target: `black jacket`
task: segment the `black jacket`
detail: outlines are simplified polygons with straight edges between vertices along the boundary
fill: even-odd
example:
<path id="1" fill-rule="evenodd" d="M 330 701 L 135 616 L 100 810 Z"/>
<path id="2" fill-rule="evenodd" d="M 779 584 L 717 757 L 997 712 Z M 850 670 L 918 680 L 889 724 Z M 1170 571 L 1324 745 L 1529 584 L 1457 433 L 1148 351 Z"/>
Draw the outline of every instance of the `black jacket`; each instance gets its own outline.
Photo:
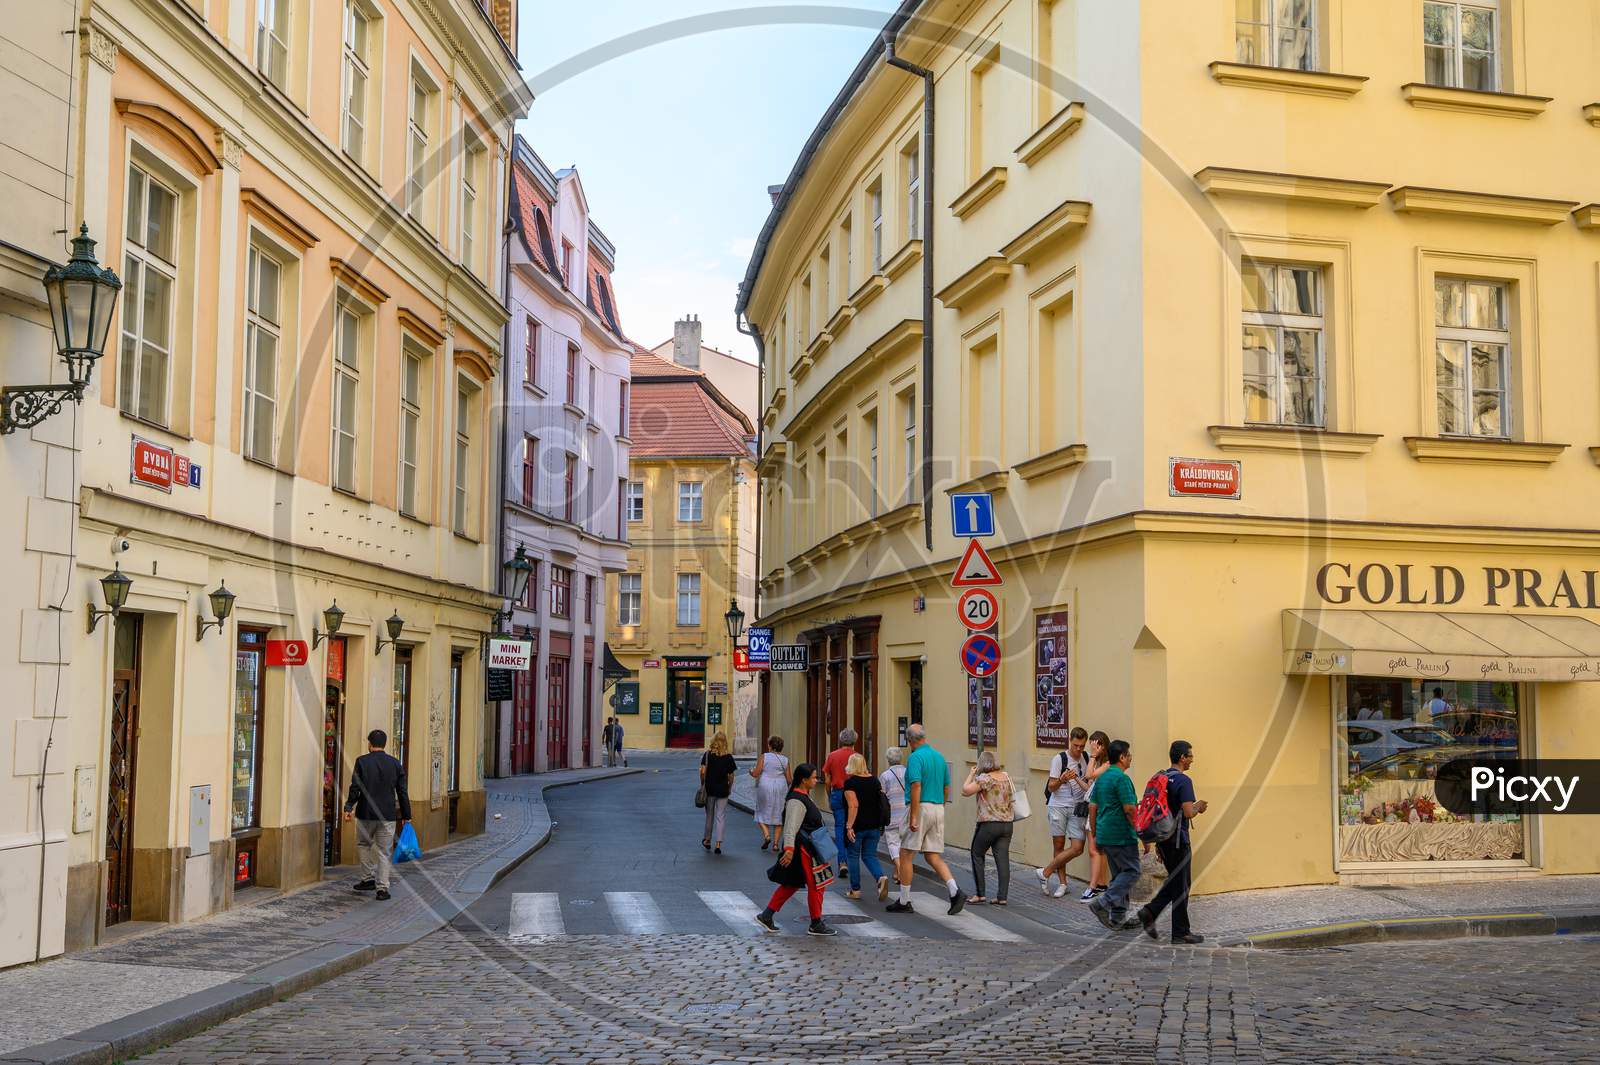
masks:
<path id="1" fill-rule="evenodd" d="M 412 816 L 403 767 L 399 760 L 383 751 L 372 751 L 356 759 L 345 808 L 346 812 L 354 810 L 357 819 L 367 821 L 409 821 Z"/>

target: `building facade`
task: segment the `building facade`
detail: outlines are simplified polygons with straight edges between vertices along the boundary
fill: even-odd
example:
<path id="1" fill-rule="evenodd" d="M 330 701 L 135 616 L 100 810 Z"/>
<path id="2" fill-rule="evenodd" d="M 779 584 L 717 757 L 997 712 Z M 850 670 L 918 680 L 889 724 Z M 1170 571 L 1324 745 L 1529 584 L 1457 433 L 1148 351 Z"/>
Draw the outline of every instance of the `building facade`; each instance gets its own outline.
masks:
<path id="1" fill-rule="evenodd" d="M 513 605 L 512 629 L 534 640 L 533 668 L 516 674 L 513 699 L 501 704 L 497 772 L 507 774 L 599 764 L 605 633 L 605 579 L 624 568 L 626 527 L 620 504 L 628 471 L 629 372 L 633 346 L 624 339 L 611 280 L 616 248 L 594 223 L 576 170 L 553 172 L 519 136 L 513 158 L 510 249 L 512 337 L 504 375 L 504 545 L 508 556 L 521 547 L 535 565 L 521 600 Z"/>
<path id="2" fill-rule="evenodd" d="M 1433 774 L 1451 757 L 1582 757 L 1600 747 L 1600 637 L 1591 495 L 1600 459 L 1600 227 L 1587 176 L 1598 159 L 1592 37 L 1570 32 L 1570 11 L 1511 0 L 1103 5 L 1063 0 L 907 1 L 888 26 L 900 57 L 929 71 L 938 154 L 924 157 L 924 80 L 869 52 L 802 154 L 761 234 L 739 306 L 764 339 L 762 613 L 783 641 L 810 644 L 810 673 L 769 677 L 773 727 L 815 757 L 847 722 L 860 728 L 873 758 L 919 720 L 960 776 L 982 743 L 1034 788 L 1074 725 L 1132 742 L 1136 776 L 1162 769 L 1171 738 L 1196 743 L 1195 782 L 1212 809 L 1197 826 L 1198 891 L 1331 882 L 1396 882 L 1596 871 L 1597 859 L 1575 818 L 1451 813 L 1439 803 Z M 995 504 L 999 673 L 986 682 L 965 675 L 954 575 L 967 544 L 953 535 L 950 493 L 987 491 Z M 1039 818 L 1018 834 L 1024 857 L 1038 861 L 1050 848 Z M 952 836 L 972 828 L 971 806 L 954 806 Z"/>
<path id="3" fill-rule="evenodd" d="M 424 848 L 483 827 L 482 641 L 498 605 L 493 410 L 505 309 L 497 220 L 504 218 L 511 124 L 532 101 L 517 72 L 512 2 L 183 4 L 156 0 L 111 0 L 62 9 L 72 40 L 73 153 L 65 227 L 58 204 L 50 228 L 86 227 L 124 286 L 106 350 L 85 401 L 14 444 L 62 448 L 32 489 L 24 543 L 39 554 L 14 689 L 31 691 L 15 733 L 28 751 L 54 728 L 45 821 L 48 836 L 46 940 L 55 951 L 94 943 L 125 920 L 184 921 L 232 906 L 238 892 L 293 888 L 354 857 L 353 834 L 336 819 L 350 764 L 377 727 L 406 766 Z M 116 570 L 132 581 L 125 607 L 104 617 L 100 579 Z M 40 612 L 60 597 L 65 621 L 58 644 Z M 24 831 L 30 808 L 19 793 L 3 832 Z M 59 701 L 45 675 L 63 677 Z"/>
<path id="4" fill-rule="evenodd" d="M 630 473 L 622 491 L 629 545 L 626 568 L 606 581 L 610 648 L 636 678 L 620 681 L 607 708 L 621 720 L 626 747 L 703 749 L 718 730 L 726 733 L 739 751 L 754 751 L 762 728 L 753 676 L 734 670 L 725 615 L 735 602 L 748 618 L 754 614 L 756 484 L 752 424 L 703 372 L 639 348 L 631 361 L 632 405 L 630 412 Z M 688 362 L 698 353 L 698 330 L 679 330 L 688 343 L 678 353 Z"/>

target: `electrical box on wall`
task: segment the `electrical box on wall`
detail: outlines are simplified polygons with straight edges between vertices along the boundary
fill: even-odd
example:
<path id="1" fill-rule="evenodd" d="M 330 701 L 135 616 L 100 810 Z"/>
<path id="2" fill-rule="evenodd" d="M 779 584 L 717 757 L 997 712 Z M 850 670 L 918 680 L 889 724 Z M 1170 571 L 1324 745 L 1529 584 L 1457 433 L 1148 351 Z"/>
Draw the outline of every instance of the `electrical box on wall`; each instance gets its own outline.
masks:
<path id="1" fill-rule="evenodd" d="M 189 815 L 189 857 L 198 857 L 208 855 L 210 851 L 212 808 L 211 795 L 212 789 L 210 785 L 203 785 L 190 788 Z"/>

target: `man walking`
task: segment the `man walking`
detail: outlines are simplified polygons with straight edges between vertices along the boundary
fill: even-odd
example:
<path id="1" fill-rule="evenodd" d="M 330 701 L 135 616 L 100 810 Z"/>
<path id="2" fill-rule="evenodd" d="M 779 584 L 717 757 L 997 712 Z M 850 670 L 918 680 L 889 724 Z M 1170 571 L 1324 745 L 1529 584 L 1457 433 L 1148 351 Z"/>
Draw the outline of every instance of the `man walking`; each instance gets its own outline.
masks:
<path id="1" fill-rule="evenodd" d="M 627 761 L 623 751 L 624 728 L 619 718 L 613 718 L 611 737 L 612 751 L 612 766 L 619 764 L 626 767 Z"/>
<path id="2" fill-rule="evenodd" d="M 1108 860 L 1112 878 L 1104 893 L 1090 902 L 1088 907 L 1106 928 L 1116 930 L 1126 926 L 1128 897 L 1140 874 L 1140 850 L 1132 826 L 1138 799 L 1134 786 L 1126 771 L 1131 764 L 1131 748 L 1125 740 L 1114 740 L 1108 747 L 1109 764 L 1095 783 L 1089 798 L 1088 828 Z"/>
<path id="3" fill-rule="evenodd" d="M 1036 870 L 1044 892 L 1061 899 L 1068 891 L 1066 864 L 1084 852 L 1086 842 L 1087 816 L 1078 814 L 1078 807 L 1086 802 L 1088 795 L 1088 760 L 1084 750 L 1088 737 L 1087 731 L 1080 726 L 1070 730 L 1068 750 L 1057 753 L 1052 759 L 1046 786 L 1049 797 L 1046 810 L 1054 852 L 1052 860 L 1045 866 Z M 1052 891 L 1049 882 L 1053 876 L 1059 876 L 1060 884 Z"/>
<path id="4" fill-rule="evenodd" d="M 609 768 L 613 763 L 612 737 L 615 719 L 614 717 L 607 717 L 602 733 L 602 744 L 604 763 Z"/>
<path id="5" fill-rule="evenodd" d="M 949 770 L 941 754 L 926 742 L 924 725 L 917 723 L 908 727 L 906 734 L 911 753 L 907 761 L 905 777 L 908 789 L 906 831 L 897 862 L 898 899 L 886 907 L 889 912 L 914 913 L 910 897 L 915 854 L 921 853 L 929 867 L 944 881 L 950 900 L 948 914 L 955 915 L 963 909 L 966 899 L 942 857 L 944 846 L 945 806 L 949 785 Z"/>
<path id="6" fill-rule="evenodd" d="M 411 823 L 411 810 L 402 763 L 386 752 L 387 734 L 376 729 L 368 734 L 369 752 L 359 757 L 354 764 L 348 796 L 344 808 L 344 821 L 355 820 L 359 858 L 366 876 L 353 887 L 358 893 L 376 889 L 376 900 L 390 900 L 390 872 L 397 827 Z"/>
<path id="7" fill-rule="evenodd" d="M 823 773 L 828 789 L 829 805 L 834 824 L 834 834 L 838 857 L 838 880 L 846 877 L 847 831 L 847 806 L 843 790 L 848 775 L 846 767 L 850 757 L 856 753 L 855 747 L 858 737 L 854 729 L 846 728 L 839 733 L 839 746 L 826 757 L 823 767 Z"/>
<path id="8" fill-rule="evenodd" d="M 1167 872 L 1166 878 L 1156 895 L 1137 912 L 1137 921 L 1149 937 L 1158 939 L 1156 922 L 1164 908 L 1171 905 L 1171 939 L 1172 943 L 1199 944 L 1205 937 L 1191 932 L 1187 907 L 1191 877 L 1192 850 L 1189 829 L 1191 819 L 1207 810 L 1207 802 L 1196 799 L 1193 782 L 1186 772 L 1193 765 L 1193 746 L 1186 740 L 1174 740 L 1169 751 L 1172 768 L 1166 771 L 1168 804 L 1175 812 L 1180 811 L 1177 830 L 1169 840 L 1157 842 L 1156 847 Z"/>

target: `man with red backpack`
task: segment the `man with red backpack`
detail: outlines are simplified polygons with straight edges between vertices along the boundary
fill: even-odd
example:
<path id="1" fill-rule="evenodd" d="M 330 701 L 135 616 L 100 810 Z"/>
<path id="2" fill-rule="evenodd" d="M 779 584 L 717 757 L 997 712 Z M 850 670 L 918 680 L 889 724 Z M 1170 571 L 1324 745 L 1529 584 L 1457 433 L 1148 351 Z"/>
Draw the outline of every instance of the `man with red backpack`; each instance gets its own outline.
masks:
<path id="1" fill-rule="evenodd" d="M 1167 830 L 1158 816 L 1148 828 L 1141 826 L 1141 837 L 1153 839 L 1167 872 L 1166 879 L 1154 897 L 1137 911 L 1136 921 L 1153 940 L 1158 938 L 1156 922 L 1164 908 L 1171 906 L 1171 938 L 1173 943 L 1196 944 L 1203 942 L 1204 937 L 1191 931 L 1187 907 L 1191 875 L 1192 852 L 1189 829 L 1191 819 L 1207 810 L 1207 802 L 1195 799 L 1194 784 L 1187 773 L 1193 762 L 1193 745 L 1183 740 L 1174 740 L 1169 749 L 1171 768 L 1158 775 L 1165 775 L 1165 796 L 1167 809 L 1175 822 L 1169 835 L 1162 839 L 1160 833 Z M 1143 802 L 1139 814 L 1146 815 Z"/>

